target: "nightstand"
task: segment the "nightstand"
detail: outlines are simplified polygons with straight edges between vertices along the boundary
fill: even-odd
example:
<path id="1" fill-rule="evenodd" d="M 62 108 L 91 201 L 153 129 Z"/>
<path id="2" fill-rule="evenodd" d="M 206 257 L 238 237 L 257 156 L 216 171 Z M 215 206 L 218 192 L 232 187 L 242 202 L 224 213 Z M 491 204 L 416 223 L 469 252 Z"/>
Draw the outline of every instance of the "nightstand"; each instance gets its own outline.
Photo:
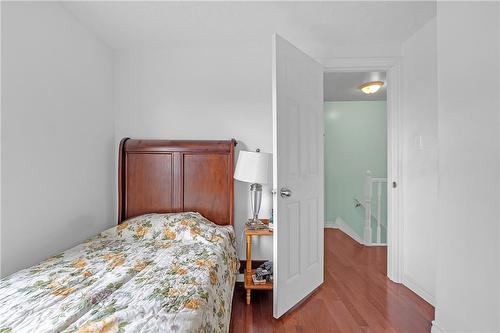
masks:
<path id="1" fill-rule="evenodd" d="M 255 270 L 252 269 L 251 251 L 252 245 L 252 237 L 268 236 L 272 237 L 273 233 L 271 230 L 248 230 L 245 225 L 246 245 L 246 268 L 244 272 L 244 286 L 246 290 L 246 304 L 250 304 L 251 298 L 251 290 L 273 290 L 273 282 L 267 282 L 264 284 L 254 284 L 252 279 L 252 275 L 255 274 Z M 268 220 L 261 219 L 263 222 L 267 224 Z"/>

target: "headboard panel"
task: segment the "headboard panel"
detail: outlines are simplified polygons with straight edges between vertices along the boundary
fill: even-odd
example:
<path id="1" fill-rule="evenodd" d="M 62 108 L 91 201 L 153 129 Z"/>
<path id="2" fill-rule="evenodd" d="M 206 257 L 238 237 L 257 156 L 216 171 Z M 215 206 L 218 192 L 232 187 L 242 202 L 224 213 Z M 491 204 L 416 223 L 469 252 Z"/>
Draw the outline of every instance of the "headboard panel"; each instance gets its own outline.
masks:
<path id="1" fill-rule="evenodd" d="M 125 138 L 120 141 L 119 156 L 119 171 L 118 188 L 119 200 L 118 223 L 135 216 L 148 213 L 159 213 L 197 211 L 215 223 L 222 225 L 233 225 L 233 214 L 234 208 L 233 197 L 234 147 L 236 143 L 235 139 L 224 141 L 184 141 L 162 140 L 138 140 Z"/>

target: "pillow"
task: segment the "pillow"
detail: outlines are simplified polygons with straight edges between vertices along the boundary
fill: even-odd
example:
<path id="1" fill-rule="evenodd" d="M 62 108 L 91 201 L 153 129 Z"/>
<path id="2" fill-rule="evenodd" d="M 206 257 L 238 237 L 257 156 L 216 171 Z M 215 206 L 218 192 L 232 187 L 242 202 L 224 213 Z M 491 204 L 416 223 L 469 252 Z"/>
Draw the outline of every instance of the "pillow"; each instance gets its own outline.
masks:
<path id="1" fill-rule="evenodd" d="M 219 226 L 207 219 L 197 212 L 186 212 L 182 213 L 147 214 L 128 219 L 119 225 L 103 232 L 101 235 L 105 237 L 134 239 L 138 241 L 143 240 L 181 241 L 190 240 L 205 240 L 211 242 L 222 241 L 221 237 L 226 237 L 228 232 L 233 228 L 229 226 Z"/>
<path id="2" fill-rule="evenodd" d="M 101 233 L 101 236 L 115 238 L 122 238 L 138 240 L 156 239 L 161 233 L 161 226 L 162 224 L 170 214 L 147 214 L 139 216 L 124 221 L 120 224 Z"/>
<path id="3" fill-rule="evenodd" d="M 206 240 L 211 242 L 220 240 L 222 233 L 227 233 L 227 226 L 220 226 L 212 222 L 196 212 L 188 212 L 184 213 L 172 214 L 167 217 L 163 224 L 161 239 L 166 240 Z"/>

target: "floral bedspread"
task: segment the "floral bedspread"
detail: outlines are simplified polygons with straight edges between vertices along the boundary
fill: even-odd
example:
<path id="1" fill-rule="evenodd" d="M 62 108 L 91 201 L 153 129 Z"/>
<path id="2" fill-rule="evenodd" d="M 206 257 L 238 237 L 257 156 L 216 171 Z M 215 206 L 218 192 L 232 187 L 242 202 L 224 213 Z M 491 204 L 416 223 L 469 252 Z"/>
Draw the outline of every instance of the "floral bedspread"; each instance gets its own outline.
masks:
<path id="1" fill-rule="evenodd" d="M 88 241 L 32 267 L 18 272 L 0 281 L 0 333 L 16 332 L 225 332 L 229 329 L 232 296 L 238 264 L 236 253 L 234 232 L 231 226 L 217 226 L 196 212 L 175 214 L 149 214 L 134 218 L 104 232 Z"/>

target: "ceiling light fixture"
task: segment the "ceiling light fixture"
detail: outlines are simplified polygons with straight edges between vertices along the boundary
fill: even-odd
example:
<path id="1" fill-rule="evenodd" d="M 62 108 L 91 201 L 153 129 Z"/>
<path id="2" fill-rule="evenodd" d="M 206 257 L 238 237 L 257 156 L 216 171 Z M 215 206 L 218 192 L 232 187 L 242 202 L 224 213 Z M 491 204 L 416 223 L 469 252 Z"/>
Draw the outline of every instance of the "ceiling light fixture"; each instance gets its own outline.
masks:
<path id="1" fill-rule="evenodd" d="M 363 93 L 368 94 L 372 94 L 377 92 L 384 84 L 384 82 L 382 81 L 372 81 L 370 82 L 369 82 L 362 84 L 359 88 Z"/>

